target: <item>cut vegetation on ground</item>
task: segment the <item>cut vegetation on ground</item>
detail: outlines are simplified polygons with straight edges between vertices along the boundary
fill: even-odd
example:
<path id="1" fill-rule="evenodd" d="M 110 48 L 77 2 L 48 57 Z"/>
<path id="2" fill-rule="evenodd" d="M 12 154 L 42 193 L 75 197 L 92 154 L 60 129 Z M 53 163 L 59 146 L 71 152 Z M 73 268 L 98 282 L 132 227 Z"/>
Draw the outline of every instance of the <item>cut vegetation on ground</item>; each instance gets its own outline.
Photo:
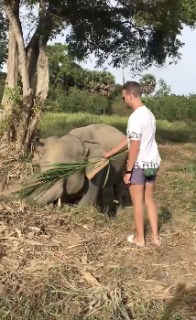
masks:
<path id="1" fill-rule="evenodd" d="M 146 218 L 147 247 L 143 248 L 131 247 L 126 240 L 127 235 L 134 232 L 131 204 L 125 208 L 125 212 L 114 219 L 102 214 L 91 208 L 77 209 L 77 207 L 64 207 L 61 212 L 50 208 L 42 210 L 36 207 L 22 206 L 17 202 L 0 204 L 0 238 L 1 242 L 0 257 L 0 319 L 13 320 L 19 319 L 24 320 L 62 320 L 66 319 L 71 320 L 87 319 L 92 320 L 126 320 L 130 319 L 139 320 L 187 320 L 196 319 L 196 289 L 194 285 L 196 281 L 196 206 L 195 195 L 196 185 L 195 176 L 196 162 L 195 158 L 196 148 L 194 141 L 196 136 L 195 126 L 182 123 L 170 123 L 162 121 L 157 121 L 157 136 L 162 162 L 161 169 L 158 176 L 155 195 L 159 213 L 160 234 L 162 238 L 162 245 L 159 249 L 150 243 L 148 222 Z M 73 128 L 91 123 L 106 122 L 117 127 L 125 132 L 127 119 L 115 117 L 97 117 L 86 115 L 47 114 L 43 119 L 40 126 L 43 136 L 56 135 L 63 135 Z"/>

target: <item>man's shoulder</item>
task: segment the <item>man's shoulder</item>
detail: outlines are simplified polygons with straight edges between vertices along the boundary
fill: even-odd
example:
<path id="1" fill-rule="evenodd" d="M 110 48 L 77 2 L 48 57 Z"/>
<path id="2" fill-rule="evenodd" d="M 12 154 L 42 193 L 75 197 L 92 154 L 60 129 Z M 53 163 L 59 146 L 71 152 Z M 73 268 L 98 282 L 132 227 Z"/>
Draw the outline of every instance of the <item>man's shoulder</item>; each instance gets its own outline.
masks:
<path id="1" fill-rule="evenodd" d="M 145 108 L 137 108 L 139 109 L 137 113 L 136 114 L 137 117 L 141 119 L 146 117 L 147 116 L 154 117 L 154 115 L 150 109 L 146 106 L 143 107 Z"/>
<path id="2" fill-rule="evenodd" d="M 139 120 L 141 120 L 143 114 L 147 114 L 145 113 L 148 112 L 146 106 L 143 106 L 146 108 L 140 108 L 140 107 L 138 108 L 133 112 L 132 113 L 129 117 L 129 121 L 130 120 L 134 119 L 134 121 L 138 119 Z"/>

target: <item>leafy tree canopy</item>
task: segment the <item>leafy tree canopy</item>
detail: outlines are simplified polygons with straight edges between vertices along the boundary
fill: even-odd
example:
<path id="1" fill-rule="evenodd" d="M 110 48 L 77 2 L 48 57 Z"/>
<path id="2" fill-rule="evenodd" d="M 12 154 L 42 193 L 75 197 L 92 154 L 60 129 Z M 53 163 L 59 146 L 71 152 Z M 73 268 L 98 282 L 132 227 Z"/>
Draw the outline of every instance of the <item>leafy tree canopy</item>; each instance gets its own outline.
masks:
<path id="1" fill-rule="evenodd" d="M 47 50 L 49 61 L 50 87 L 54 89 L 58 89 L 62 90 L 66 93 L 68 93 L 70 87 L 74 87 L 75 86 L 79 89 L 85 90 L 91 93 L 100 94 L 104 96 L 109 96 L 115 84 L 114 76 L 110 73 L 105 71 L 92 71 L 84 69 L 75 62 L 70 56 L 68 52 L 68 47 L 60 43 L 56 43 L 55 45 L 48 45 Z"/>
<path id="2" fill-rule="evenodd" d="M 154 97 L 162 97 L 166 96 L 171 95 L 171 87 L 168 85 L 167 84 L 164 79 L 160 79 L 158 82 L 158 84 L 159 88 L 157 90 L 154 95 Z"/>
<path id="3" fill-rule="evenodd" d="M 66 38 L 66 42 L 69 46 L 69 52 L 74 56 L 80 59 L 86 58 L 89 54 L 94 53 L 97 59 L 97 64 L 102 65 L 110 57 L 110 63 L 115 67 L 129 64 L 132 70 L 149 67 L 153 64 L 161 65 L 165 63 L 167 56 L 171 61 L 175 61 L 180 57 L 179 50 L 183 44 L 178 38 L 184 25 L 195 26 L 196 16 L 196 5 L 194 0 L 151 0 L 147 1 L 143 0 L 119 0 L 118 2 L 106 0 L 44 0 L 24 0 L 30 11 L 38 4 L 44 3 L 46 8 L 45 17 L 45 21 L 42 26 L 37 25 L 37 33 L 44 32 L 47 37 L 51 38 L 69 28 L 68 34 Z M 35 17 L 34 21 L 39 20 Z M 11 0 L 3 0 L 8 2 Z"/>
<path id="4" fill-rule="evenodd" d="M 82 75 L 83 69 L 76 63 L 74 61 L 69 55 L 68 52 L 68 48 L 67 46 L 60 43 L 55 43 L 55 45 L 48 45 L 47 47 L 47 51 L 49 62 L 49 68 L 50 84 L 54 89 L 59 88 L 66 91 L 69 89 L 67 88 L 74 86 L 81 87 L 83 83 L 83 79 Z"/>

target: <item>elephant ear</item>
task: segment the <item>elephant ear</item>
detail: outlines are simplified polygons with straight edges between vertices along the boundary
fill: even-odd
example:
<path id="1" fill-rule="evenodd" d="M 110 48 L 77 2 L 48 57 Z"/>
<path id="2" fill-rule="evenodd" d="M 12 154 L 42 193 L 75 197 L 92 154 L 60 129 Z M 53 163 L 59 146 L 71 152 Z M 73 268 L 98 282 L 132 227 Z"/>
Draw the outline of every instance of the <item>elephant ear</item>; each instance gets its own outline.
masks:
<path id="1" fill-rule="evenodd" d="M 103 150 L 98 142 L 94 141 L 84 141 L 86 149 L 87 147 L 88 149 L 88 158 L 87 156 L 88 162 L 94 162 L 97 160 L 101 160 L 99 159 L 103 158 L 103 154 L 104 150 Z M 90 166 L 86 168 L 86 175 L 88 179 L 91 179 L 99 172 L 105 167 L 108 165 L 109 161 L 103 159 L 103 163 L 99 162 Z"/>
<path id="2" fill-rule="evenodd" d="M 84 146 L 85 151 L 84 156 L 85 160 L 88 161 L 89 153 L 89 148 L 90 150 L 89 146 L 85 145 Z"/>
<path id="3" fill-rule="evenodd" d="M 33 151 L 41 154 L 41 152 L 43 148 L 45 143 L 45 139 L 35 139 L 32 144 L 32 147 Z"/>
<path id="4" fill-rule="evenodd" d="M 45 139 L 40 138 L 39 141 L 39 143 L 43 146 L 45 143 Z"/>
<path id="5" fill-rule="evenodd" d="M 90 153 L 90 145 L 95 144 L 101 145 L 97 142 L 92 140 L 84 140 L 83 142 L 85 151 L 84 156 L 85 154 L 85 158 L 88 162 L 88 158 Z"/>

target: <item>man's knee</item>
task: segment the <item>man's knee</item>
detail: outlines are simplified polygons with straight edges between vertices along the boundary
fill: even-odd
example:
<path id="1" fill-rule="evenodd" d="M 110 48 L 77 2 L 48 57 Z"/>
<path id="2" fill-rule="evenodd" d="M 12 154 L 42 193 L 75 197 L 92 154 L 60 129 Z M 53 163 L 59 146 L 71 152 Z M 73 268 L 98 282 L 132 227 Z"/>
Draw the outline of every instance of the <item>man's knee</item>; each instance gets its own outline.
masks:
<path id="1" fill-rule="evenodd" d="M 153 198 L 151 198 L 145 197 L 145 204 L 147 207 L 152 205 L 153 203 L 154 205 L 154 201 Z"/>
<path id="2" fill-rule="evenodd" d="M 129 188 L 132 201 L 132 202 L 134 206 L 136 205 L 140 206 L 138 205 L 143 205 L 144 201 L 144 186 L 142 185 L 131 185 L 130 188 Z"/>
<path id="3" fill-rule="evenodd" d="M 146 183 L 145 186 L 145 192 L 144 197 L 145 205 L 148 206 L 152 204 L 153 204 L 154 200 L 153 199 L 154 183 Z"/>

